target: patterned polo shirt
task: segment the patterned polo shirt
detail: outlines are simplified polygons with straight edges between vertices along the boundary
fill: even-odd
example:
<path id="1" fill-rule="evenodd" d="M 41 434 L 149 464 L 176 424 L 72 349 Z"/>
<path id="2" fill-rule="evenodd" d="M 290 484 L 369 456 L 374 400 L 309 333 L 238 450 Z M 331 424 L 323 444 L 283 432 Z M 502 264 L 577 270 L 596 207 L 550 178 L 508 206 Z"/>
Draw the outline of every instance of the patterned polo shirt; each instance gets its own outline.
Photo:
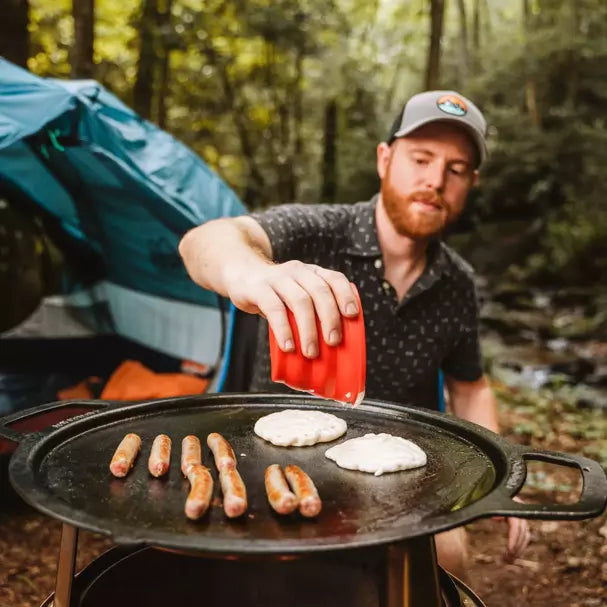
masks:
<path id="1" fill-rule="evenodd" d="M 280 263 L 295 259 L 342 272 L 359 290 L 365 322 L 367 361 L 366 398 L 438 409 L 439 369 L 449 376 L 462 381 L 474 381 L 482 375 L 478 328 L 478 307 L 471 268 L 455 252 L 438 240 L 429 245 L 425 270 L 399 303 L 394 287 L 384 278 L 384 265 L 377 235 L 375 218 L 376 196 L 370 201 L 347 205 L 281 205 L 251 216 L 265 229 L 271 243 L 275 263 Z M 267 323 L 264 319 L 259 325 L 256 362 L 251 389 L 257 392 L 284 392 L 290 389 L 271 381 Z"/>

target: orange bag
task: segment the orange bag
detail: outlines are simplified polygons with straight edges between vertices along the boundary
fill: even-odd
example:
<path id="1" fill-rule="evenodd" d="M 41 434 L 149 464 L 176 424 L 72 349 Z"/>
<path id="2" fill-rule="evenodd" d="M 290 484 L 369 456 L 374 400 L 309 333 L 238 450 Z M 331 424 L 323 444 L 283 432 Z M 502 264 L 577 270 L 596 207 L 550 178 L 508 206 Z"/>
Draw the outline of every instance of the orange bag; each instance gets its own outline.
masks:
<path id="1" fill-rule="evenodd" d="M 198 394 L 202 393 L 208 388 L 209 380 L 186 374 L 174 373 L 155 373 L 137 361 L 127 359 L 114 372 L 109 379 L 101 394 L 101 398 L 105 400 L 121 400 L 130 401 Z"/>

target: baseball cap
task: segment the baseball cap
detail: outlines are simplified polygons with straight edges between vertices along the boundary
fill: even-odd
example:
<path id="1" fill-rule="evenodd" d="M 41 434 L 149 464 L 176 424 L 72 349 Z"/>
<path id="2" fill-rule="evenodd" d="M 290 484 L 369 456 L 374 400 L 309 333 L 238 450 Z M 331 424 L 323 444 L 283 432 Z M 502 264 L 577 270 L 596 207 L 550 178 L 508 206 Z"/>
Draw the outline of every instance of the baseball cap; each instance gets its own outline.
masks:
<path id="1" fill-rule="evenodd" d="M 406 136 L 418 128 L 426 124 L 439 121 L 456 123 L 466 130 L 477 147 L 478 152 L 479 166 L 487 157 L 487 148 L 485 138 L 487 125 L 484 116 L 474 103 L 462 95 L 454 91 L 444 90 L 430 91 L 417 94 L 410 98 L 395 120 L 390 130 L 386 140 L 390 145 L 395 139 Z"/>

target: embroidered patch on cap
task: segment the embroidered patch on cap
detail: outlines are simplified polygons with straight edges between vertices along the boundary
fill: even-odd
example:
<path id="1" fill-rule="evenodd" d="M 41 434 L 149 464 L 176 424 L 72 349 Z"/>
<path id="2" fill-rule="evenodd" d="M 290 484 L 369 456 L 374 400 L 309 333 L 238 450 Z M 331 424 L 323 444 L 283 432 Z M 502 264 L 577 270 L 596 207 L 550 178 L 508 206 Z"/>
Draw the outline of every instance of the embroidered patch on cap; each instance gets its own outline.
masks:
<path id="1" fill-rule="evenodd" d="M 453 115 L 460 116 L 464 116 L 467 112 L 467 107 L 464 101 L 458 97 L 454 95 L 445 95 L 440 97 L 437 101 L 437 105 L 439 109 L 446 113 Z"/>

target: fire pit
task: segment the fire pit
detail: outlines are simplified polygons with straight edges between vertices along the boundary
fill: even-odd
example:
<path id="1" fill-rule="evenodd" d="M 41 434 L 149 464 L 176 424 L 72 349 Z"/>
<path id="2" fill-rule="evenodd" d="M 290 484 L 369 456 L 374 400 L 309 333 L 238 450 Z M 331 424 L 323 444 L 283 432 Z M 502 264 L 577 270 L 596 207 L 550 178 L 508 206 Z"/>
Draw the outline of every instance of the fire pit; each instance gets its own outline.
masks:
<path id="1" fill-rule="evenodd" d="M 198 597 L 204 596 L 204 588 L 229 586 L 232 592 L 269 592 L 277 584 L 288 589 L 288 602 L 296 605 L 294 588 L 312 589 L 319 598 L 336 605 L 331 583 L 334 575 L 343 594 L 350 593 L 360 601 L 343 604 L 429 606 L 456 604 L 457 584 L 438 570 L 432 535 L 485 516 L 500 515 L 548 519 L 580 519 L 600 515 L 607 500 L 607 480 L 599 464 L 584 457 L 521 448 L 480 427 L 455 418 L 417 408 L 367 401 L 355 409 L 304 396 L 226 394 L 163 400 L 127 405 L 90 401 L 78 404 L 99 410 L 56 424 L 37 434 L 23 436 L 13 430 L 17 416 L 6 420 L 0 434 L 20 444 L 10 463 L 11 482 L 19 494 L 34 507 L 65 522 L 54 607 L 94 607 L 93 598 L 105 588 L 114 593 L 113 603 L 118 605 L 120 571 L 148 571 L 142 582 L 154 591 L 169 577 L 168 587 L 181 586 L 180 578 L 161 571 L 174 571 L 176 576 L 192 567 Z M 168 433 L 176 445 L 186 433 L 204 437 L 212 431 L 221 432 L 234 446 L 249 495 L 249 515 L 230 522 L 217 507 L 195 524 L 182 515 L 187 483 L 179 472 L 179 458 L 174 456 L 167 480 L 152 479 L 141 460 L 125 480 L 112 479 L 107 467 L 113 451 L 125 432 L 138 432 L 144 443 L 144 455 L 156 433 Z M 371 432 L 388 432 L 413 440 L 429 454 L 427 467 L 378 477 L 340 469 L 324 457 L 327 444 L 295 449 L 274 448 L 251 431 L 256 419 L 278 408 L 318 409 L 338 415 L 349 423 L 345 439 Z M 316 521 L 277 516 L 268 506 L 263 487 L 263 472 L 269 463 L 296 463 L 312 474 L 323 500 L 323 511 Z M 535 459 L 575 467 L 583 474 L 584 486 L 579 503 L 568 505 L 520 504 L 511 500 L 525 481 L 526 461 Z M 128 546 L 128 553 L 110 552 L 96 561 L 72 583 L 78 527 L 108 535 L 121 547 Z M 286 604 L 283 594 L 277 604 Z M 269 594 L 263 603 L 271 605 Z"/>

